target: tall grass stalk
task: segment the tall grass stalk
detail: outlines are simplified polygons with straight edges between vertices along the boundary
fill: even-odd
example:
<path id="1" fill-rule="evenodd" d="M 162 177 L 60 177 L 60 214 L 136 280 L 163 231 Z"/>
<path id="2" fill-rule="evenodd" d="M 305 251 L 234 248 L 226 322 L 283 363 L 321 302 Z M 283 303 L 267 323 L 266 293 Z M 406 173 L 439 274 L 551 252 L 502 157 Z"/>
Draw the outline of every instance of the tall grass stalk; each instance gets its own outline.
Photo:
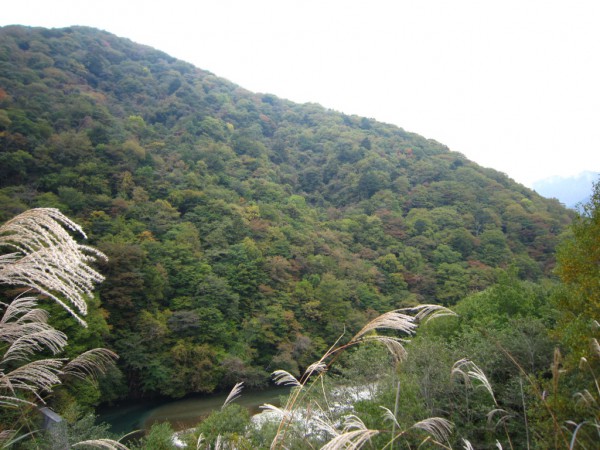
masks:
<path id="1" fill-rule="evenodd" d="M 531 387 L 536 398 L 543 406 L 552 421 L 553 427 L 553 434 L 555 441 L 555 448 L 559 448 L 559 438 L 565 448 L 569 448 L 569 441 L 564 433 L 562 428 L 559 423 L 556 413 L 556 405 L 558 386 L 558 382 L 560 374 L 560 350 L 555 347 L 552 366 L 552 383 L 554 394 L 553 407 L 549 404 L 544 393 L 540 388 L 538 384 L 527 372 L 509 351 L 495 339 L 491 338 L 486 331 L 479 329 L 480 333 L 492 342 L 507 358 L 517 369 Z"/>
<path id="2" fill-rule="evenodd" d="M 0 319 L 0 410 L 17 409 L 21 417 L 20 421 L 28 431 L 20 434 L 18 429 L 1 431 L 0 436 L 0 447 L 11 446 L 18 441 L 31 437 L 36 431 L 30 428 L 28 416 L 54 388 L 70 377 L 85 379 L 94 378 L 111 367 L 118 356 L 108 349 L 96 349 L 83 353 L 71 361 L 58 357 L 67 345 L 67 335 L 48 324 L 49 313 L 38 307 L 38 295 L 49 298 L 69 312 L 81 325 L 87 326 L 83 318 L 87 313 L 86 297 L 90 297 L 95 284 L 105 279 L 90 264 L 107 256 L 93 248 L 78 244 L 69 233 L 74 232 L 86 237 L 81 227 L 53 208 L 39 208 L 24 212 L 0 226 L 0 285 L 11 286 L 18 290 L 24 291 L 9 302 L 0 302 L 3 313 Z M 100 439 L 81 443 L 80 446 L 121 449 L 127 448 L 114 440 Z M 53 357 L 40 357 L 48 353 Z"/>
<path id="3" fill-rule="evenodd" d="M 284 407 L 279 410 L 281 419 L 275 436 L 271 444 L 271 448 L 283 448 L 287 432 L 294 419 L 294 414 L 302 400 L 306 398 L 312 388 L 319 379 L 322 384 L 322 378 L 343 351 L 351 347 L 368 342 L 377 342 L 384 345 L 396 360 L 402 360 L 407 355 L 404 345 L 407 341 L 402 338 L 376 334 L 380 330 L 391 330 L 400 332 L 409 337 L 413 335 L 420 324 L 428 321 L 432 318 L 456 314 L 446 308 L 438 305 L 422 305 L 412 308 L 405 308 L 382 314 L 371 321 L 358 332 L 345 344 L 340 344 L 343 334 L 323 355 L 318 361 L 310 365 L 299 379 L 284 371 L 277 371 L 273 374 L 276 382 L 294 386 L 290 395 Z M 332 426 L 327 430 L 333 437 L 331 441 L 332 446 L 326 448 L 339 448 L 335 446 L 352 444 L 352 448 L 358 448 L 380 431 L 375 430 L 351 429 L 347 426 L 339 433 Z M 431 417 L 430 421 L 421 421 L 413 427 L 430 433 L 438 433 L 436 437 L 445 436 L 445 419 Z M 392 443 L 396 432 L 394 428 L 392 435 Z M 404 435 L 404 431 L 399 433 L 398 437 Z M 397 404 L 395 408 L 397 413 Z"/>
<path id="4" fill-rule="evenodd" d="M 522 377 L 519 377 L 520 394 L 521 396 L 523 412 L 524 423 L 526 436 L 526 440 L 527 450 L 531 449 L 530 448 L 530 443 L 529 428 L 528 423 L 527 412 L 525 400 Z"/>

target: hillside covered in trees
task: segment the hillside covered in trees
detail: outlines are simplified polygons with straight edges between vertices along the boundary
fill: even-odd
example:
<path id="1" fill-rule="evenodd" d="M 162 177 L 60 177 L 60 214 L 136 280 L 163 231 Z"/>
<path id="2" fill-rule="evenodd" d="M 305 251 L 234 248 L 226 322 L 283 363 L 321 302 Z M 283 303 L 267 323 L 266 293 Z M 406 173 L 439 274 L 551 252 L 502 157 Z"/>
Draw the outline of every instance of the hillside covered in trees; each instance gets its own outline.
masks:
<path id="1" fill-rule="evenodd" d="M 299 374 L 345 331 L 352 334 L 379 313 L 424 302 L 449 306 L 496 283 L 500 271 L 510 271 L 519 280 L 539 281 L 552 275 L 557 238 L 571 222 L 573 213 L 491 169 L 481 167 L 439 143 L 371 119 L 345 115 L 314 104 L 296 104 L 269 94 L 256 94 L 166 54 L 98 30 L 80 27 L 50 30 L 15 26 L 0 28 L 0 223 L 31 207 L 56 207 L 79 223 L 90 237 L 89 242 L 110 258 L 98 268 L 106 277 L 90 310 L 89 329 L 70 329 L 74 353 L 90 346 L 109 346 L 119 354 L 121 375 L 105 380 L 103 400 L 110 400 L 109 392 L 124 396 L 173 396 L 224 389 L 243 379 L 248 387 L 265 385 L 270 371 L 280 368 Z M 79 392 L 79 399 L 97 402 L 99 393 Z M 54 311 L 53 320 L 63 320 L 60 311 Z"/>

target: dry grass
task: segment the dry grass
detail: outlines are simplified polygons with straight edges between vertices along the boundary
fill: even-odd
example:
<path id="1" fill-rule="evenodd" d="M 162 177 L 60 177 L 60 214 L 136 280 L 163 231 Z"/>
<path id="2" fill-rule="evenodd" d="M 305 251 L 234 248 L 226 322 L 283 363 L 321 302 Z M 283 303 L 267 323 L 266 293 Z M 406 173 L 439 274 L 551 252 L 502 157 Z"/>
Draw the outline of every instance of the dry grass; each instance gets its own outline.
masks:
<path id="1" fill-rule="evenodd" d="M 234 386 L 227 397 L 223 404 L 221 409 L 223 409 L 228 405 L 234 401 L 241 396 L 241 392 L 243 389 L 243 382 L 239 382 L 234 385 Z"/>
<path id="2" fill-rule="evenodd" d="M 129 450 L 126 446 L 117 441 L 109 439 L 96 439 L 90 440 L 82 441 L 72 445 L 73 448 L 82 446 L 87 447 L 92 447 L 109 450 Z"/>
<path id="3" fill-rule="evenodd" d="M 451 372 L 451 378 L 459 377 L 464 381 L 465 385 L 475 387 L 483 387 L 490 395 L 495 405 L 498 405 L 491 384 L 482 370 L 473 362 L 468 359 L 462 359 L 454 363 Z"/>
<path id="4" fill-rule="evenodd" d="M 27 211 L 0 226 L 0 284 L 29 289 L 24 295 L 18 296 L 8 303 L 0 302 L 3 313 L 0 319 L 0 408 L 18 408 L 24 405 L 34 406 L 38 403 L 44 403 L 44 396 L 49 393 L 67 377 L 93 379 L 115 363 L 116 354 L 106 349 L 95 349 L 84 353 L 70 361 L 60 357 L 44 358 L 39 356 L 45 352 L 58 357 L 67 345 L 67 335 L 48 324 L 48 313 L 38 307 L 38 299 L 33 295 L 41 295 L 51 299 L 63 307 L 82 325 L 86 326 L 83 316 L 87 313 L 86 297 L 91 296 L 94 285 L 104 279 L 90 264 L 97 259 L 106 257 L 93 248 L 78 244 L 71 235 L 70 231 L 86 236 L 79 226 L 55 209 L 41 208 Z M 123 445 L 115 441 L 101 439 L 83 442 L 76 445 L 115 449 L 126 449 Z M 15 440 L 22 439 L 16 433 L 3 432 L 0 438 L 0 446 L 10 446 Z"/>
<path id="5" fill-rule="evenodd" d="M 103 281 L 104 277 L 91 267 L 90 263 L 99 258 L 106 259 L 105 255 L 93 248 L 78 244 L 72 237 L 68 230 L 74 231 L 85 237 L 85 233 L 79 226 L 55 209 L 49 208 L 40 208 L 27 211 L 12 219 L 0 227 L 0 249 L 6 251 L 0 257 L 0 284 L 16 286 L 25 286 L 49 297 L 59 304 L 75 317 L 82 325 L 86 325 L 82 317 L 87 313 L 86 296 L 91 296 L 94 284 Z"/>
<path id="6" fill-rule="evenodd" d="M 309 366 L 299 380 L 288 372 L 280 370 L 274 372 L 273 377 L 278 384 L 290 385 L 294 387 L 284 407 L 276 408 L 271 405 L 265 405 L 263 409 L 277 412 L 280 419 L 278 429 L 270 448 L 285 448 L 286 436 L 296 418 L 302 421 L 308 420 L 305 414 L 295 414 L 308 397 L 310 390 L 316 386 L 322 386 L 326 407 L 321 407 L 319 403 L 313 402 L 310 407 L 306 407 L 306 411 L 320 411 L 314 420 L 322 431 L 332 437 L 322 449 L 360 448 L 376 435 L 388 431 L 367 429 L 359 418 L 353 415 L 346 417 L 342 429 L 338 430 L 335 424 L 330 421 L 331 411 L 323 383 L 323 377 L 342 351 L 359 344 L 373 342 L 384 345 L 397 362 L 404 359 L 407 353 L 405 347 L 408 338 L 414 335 L 419 325 L 433 318 L 456 314 L 440 305 L 423 305 L 418 307 L 401 309 L 382 314 L 368 323 L 345 344 L 340 344 L 341 338 L 317 361 Z M 415 423 L 412 428 L 427 432 L 433 439 L 433 443 L 445 447 L 439 441 L 447 440 L 452 424 L 444 418 L 434 417 Z M 384 419 L 390 419 L 399 429 L 399 425 L 392 411 L 385 409 Z M 404 337 L 384 335 L 378 334 L 379 330 L 389 330 L 401 333 Z M 393 434 L 390 440 L 390 445 L 397 439 L 405 435 L 410 430 L 404 430 Z"/>

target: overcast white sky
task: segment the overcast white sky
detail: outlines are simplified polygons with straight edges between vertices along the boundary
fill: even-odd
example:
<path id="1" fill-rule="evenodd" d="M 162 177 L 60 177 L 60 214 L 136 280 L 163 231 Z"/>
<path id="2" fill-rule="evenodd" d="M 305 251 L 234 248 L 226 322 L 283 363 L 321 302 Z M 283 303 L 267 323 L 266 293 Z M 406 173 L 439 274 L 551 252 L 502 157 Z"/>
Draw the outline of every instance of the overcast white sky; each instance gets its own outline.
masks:
<path id="1" fill-rule="evenodd" d="M 315 102 L 329 108 L 392 123 L 443 143 L 484 166 L 494 168 L 529 186 L 536 180 L 554 175 L 569 176 L 588 170 L 600 172 L 600 0 L 505 0 L 501 1 L 467 0 L 175 0 L 163 1 L 5 0 L 0 11 L 0 25 L 17 24 L 51 27 L 84 25 L 96 27 L 156 48 L 226 78 L 252 91 L 269 93 L 298 102 Z"/>

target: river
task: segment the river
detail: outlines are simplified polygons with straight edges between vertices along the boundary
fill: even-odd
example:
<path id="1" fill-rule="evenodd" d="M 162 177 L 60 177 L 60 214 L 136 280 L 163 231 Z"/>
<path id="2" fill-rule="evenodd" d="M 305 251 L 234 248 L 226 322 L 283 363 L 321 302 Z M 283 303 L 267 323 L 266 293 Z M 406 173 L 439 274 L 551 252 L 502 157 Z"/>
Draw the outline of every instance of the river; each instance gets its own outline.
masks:
<path id="1" fill-rule="evenodd" d="M 98 411 L 100 422 L 105 422 L 111 425 L 111 430 L 118 435 L 123 435 L 136 430 L 147 430 L 155 423 L 169 421 L 175 431 L 191 428 L 214 410 L 220 409 L 228 394 L 223 394 L 189 396 L 178 400 L 136 401 L 129 401 L 125 403 L 103 408 Z M 265 403 L 279 405 L 280 396 L 288 394 L 290 389 L 283 387 L 277 387 L 258 391 L 242 391 L 242 395 L 235 402 L 248 408 L 252 415 L 260 412 L 259 406 Z"/>

